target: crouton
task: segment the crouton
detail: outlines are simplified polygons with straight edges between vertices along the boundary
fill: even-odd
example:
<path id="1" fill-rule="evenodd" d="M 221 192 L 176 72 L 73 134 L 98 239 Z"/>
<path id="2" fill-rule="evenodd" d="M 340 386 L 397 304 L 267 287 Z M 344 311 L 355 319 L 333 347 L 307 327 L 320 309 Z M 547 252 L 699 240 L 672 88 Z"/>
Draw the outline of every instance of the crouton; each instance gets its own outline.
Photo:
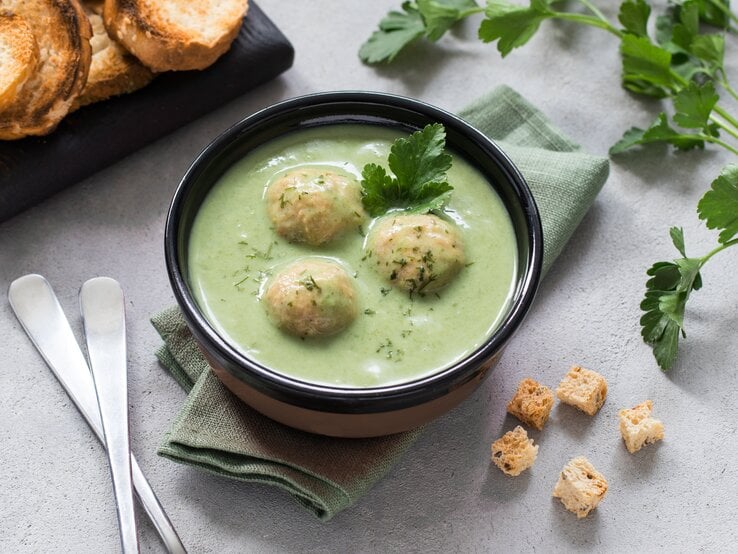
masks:
<path id="1" fill-rule="evenodd" d="M 634 453 L 641 449 L 644 445 L 650 444 L 663 439 L 664 435 L 664 430 L 663 423 L 655 418 L 651 417 L 652 407 L 653 405 L 651 399 L 646 401 L 630 409 L 621 409 L 618 414 L 620 421 L 620 432 L 627 448 L 630 453 Z"/>
<path id="2" fill-rule="evenodd" d="M 523 471 L 531 467 L 535 461 L 538 451 L 538 445 L 533 445 L 533 440 L 528 438 L 527 433 L 521 426 L 517 426 L 514 430 L 506 433 L 492 444 L 491 448 L 492 454 L 491 459 L 498 468 L 506 474 L 512 476 L 517 476 Z"/>
<path id="3" fill-rule="evenodd" d="M 597 372 L 578 366 L 573 366 L 562 380 L 556 391 L 557 398 L 563 402 L 579 409 L 589 415 L 595 415 L 605 401 L 607 390 L 607 383 L 604 377 Z"/>
<path id="4" fill-rule="evenodd" d="M 553 492 L 553 496 L 560 499 L 566 508 L 576 514 L 578 518 L 584 518 L 595 508 L 604 497 L 608 488 L 607 482 L 603 475 L 599 473 L 585 457 L 576 457 L 569 461 L 562 470 Z"/>
<path id="5" fill-rule="evenodd" d="M 530 378 L 526 378 L 519 383 L 518 388 L 514 396 L 507 405 L 507 411 L 524 423 L 529 425 L 539 430 L 543 429 L 544 425 L 548 418 L 554 403 L 554 395 L 550 388 L 542 385 Z"/>

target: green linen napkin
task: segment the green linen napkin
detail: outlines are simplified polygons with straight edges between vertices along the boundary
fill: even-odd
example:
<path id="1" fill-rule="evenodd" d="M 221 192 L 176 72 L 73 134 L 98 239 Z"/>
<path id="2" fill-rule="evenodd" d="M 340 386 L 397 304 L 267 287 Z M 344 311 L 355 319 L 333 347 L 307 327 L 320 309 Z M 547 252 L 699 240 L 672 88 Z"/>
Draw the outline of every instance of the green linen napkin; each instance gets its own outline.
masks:
<path id="1" fill-rule="evenodd" d="M 387 473 L 422 431 L 418 430 L 386 437 L 369 439 L 336 439 L 309 434 L 284 426 L 265 417 L 241 402 L 224 387 L 209 368 L 188 330 L 180 311 L 175 306 L 153 317 L 152 323 L 165 341 L 156 356 L 189 394 L 183 408 L 167 433 L 159 450 L 159 455 L 217 474 L 244 481 L 267 483 L 282 488 L 322 520 L 328 520 L 340 511 L 352 505 L 376 482 Z M 539 207 L 543 223 L 545 271 L 560 253 L 606 180 L 609 168 L 607 159 L 586 154 L 552 125 L 540 112 L 512 89 L 502 86 L 460 111 L 461 116 L 502 146 L 527 179 Z"/>

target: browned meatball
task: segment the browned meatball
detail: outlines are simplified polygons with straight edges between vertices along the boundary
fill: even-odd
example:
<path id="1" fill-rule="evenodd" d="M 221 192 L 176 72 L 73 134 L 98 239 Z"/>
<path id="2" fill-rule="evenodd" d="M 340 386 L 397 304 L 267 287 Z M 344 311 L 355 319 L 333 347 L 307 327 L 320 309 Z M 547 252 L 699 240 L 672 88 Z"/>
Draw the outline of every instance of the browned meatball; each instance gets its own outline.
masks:
<path id="1" fill-rule="evenodd" d="M 329 242 L 350 230 L 356 229 L 364 221 L 365 215 L 362 203 L 360 184 L 353 178 L 324 169 L 309 166 L 291 171 L 278 178 L 269 185 L 266 194 L 268 214 L 278 234 L 290 241 L 316 246 Z"/>
<path id="2" fill-rule="evenodd" d="M 455 225 L 435 215 L 429 214 L 390 214 L 377 221 L 367 237 L 367 259 L 371 260 L 376 270 L 395 286 L 413 292 L 429 292 L 436 291 L 447 285 L 465 265 L 464 247 L 459 230 Z"/>
<path id="3" fill-rule="evenodd" d="M 279 327 L 285 331 L 301 337 L 312 337 L 333 335 L 343 330 L 353 321 L 357 314 L 357 303 L 356 292 L 351 278 L 343 267 L 337 263 L 323 258 L 303 258 L 292 263 L 271 278 L 261 300 L 271 320 Z"/>

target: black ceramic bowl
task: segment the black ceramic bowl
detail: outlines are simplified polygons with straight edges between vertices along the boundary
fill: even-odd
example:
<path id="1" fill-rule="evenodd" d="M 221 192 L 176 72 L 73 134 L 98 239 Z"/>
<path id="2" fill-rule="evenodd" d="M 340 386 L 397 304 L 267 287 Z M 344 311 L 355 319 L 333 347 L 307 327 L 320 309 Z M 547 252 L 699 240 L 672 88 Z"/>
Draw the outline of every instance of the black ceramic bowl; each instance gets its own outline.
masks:
<path id="1" fill-rule="evenodd" d="M 387 94 L 363 92 L 336 92 L 309 95 L 279 103 L 242 120 L 214 140 L 196 159 L 182 180 L 173 198 L 166 224 L 165 247 L 167 269 L 176 299 L 193 334 L 216 374 L 222 382 L 246 403 L 271 418 L 290 426 L 320 434 L 345 437 L 366 437 L 390 434 L 415 428 L 448 411 L 470 394 L 481 382 L 498 360 L 503 348 L 519 326 L 532 303 L 540 277 L 542 264 L 542 234 L 540 218 L 532 195 L 523 177 L 503 151 L 482 133 L 454 115 L 419 101 Z M 481 347 L 461 361 L 435 374 L 402 384 L 372 388 L 337 388 L 290 378 L 250 359 L 217 333 L 199 309 L 189 287 L 187 254 L 190 231 L 198 209 L 211 188 L 231 165 L 255 148 L 272 139 L 300 129 L 344 123 L 372 125 L 412 132 L 432 122 L 440 122 L 446 126 L 447 145 L 455 154 L 463 156 L 485 176 L 502 199 L 511 217 L 516 234 L 519 255 L 517 279 L 511 305 L 502 323 Z"/>

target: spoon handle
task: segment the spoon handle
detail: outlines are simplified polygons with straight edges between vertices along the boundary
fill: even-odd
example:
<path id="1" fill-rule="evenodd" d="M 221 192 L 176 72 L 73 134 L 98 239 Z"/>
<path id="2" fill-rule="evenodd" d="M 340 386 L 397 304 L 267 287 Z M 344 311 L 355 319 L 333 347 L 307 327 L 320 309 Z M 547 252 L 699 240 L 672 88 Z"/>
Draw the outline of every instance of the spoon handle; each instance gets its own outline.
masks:
<path id="1" fill-rule="evenodd" d="M 93 379 L 86 361 L 54 292 L 47 280 L 40 275 L 30 274 L 17 279 L 10 285 L 8 296 L 12 308 L 25 331 L 99 440 L 105 445 L 103 430 Z M 140 502 L 157 530 L 168 551 L 174 554 L 186 554 L 186 550 L 162 506 L 140 468 L 135 458 L 131 453 L 133 483 Z"/>
<path id="2" fill-rule="evenodd" d="M 125 303 L 122 289 L 117 281 L 106 277 L 97 277 L 84 283 L 79 294 L 80 310 L 84 324 L 88 355 L 95 385 L 117 506 L 122 550 L 124 554 L 138 553 L 139 549 L 133 499 L 130 450 L 127 383 L 127 358 L 125 324 Z"/>

